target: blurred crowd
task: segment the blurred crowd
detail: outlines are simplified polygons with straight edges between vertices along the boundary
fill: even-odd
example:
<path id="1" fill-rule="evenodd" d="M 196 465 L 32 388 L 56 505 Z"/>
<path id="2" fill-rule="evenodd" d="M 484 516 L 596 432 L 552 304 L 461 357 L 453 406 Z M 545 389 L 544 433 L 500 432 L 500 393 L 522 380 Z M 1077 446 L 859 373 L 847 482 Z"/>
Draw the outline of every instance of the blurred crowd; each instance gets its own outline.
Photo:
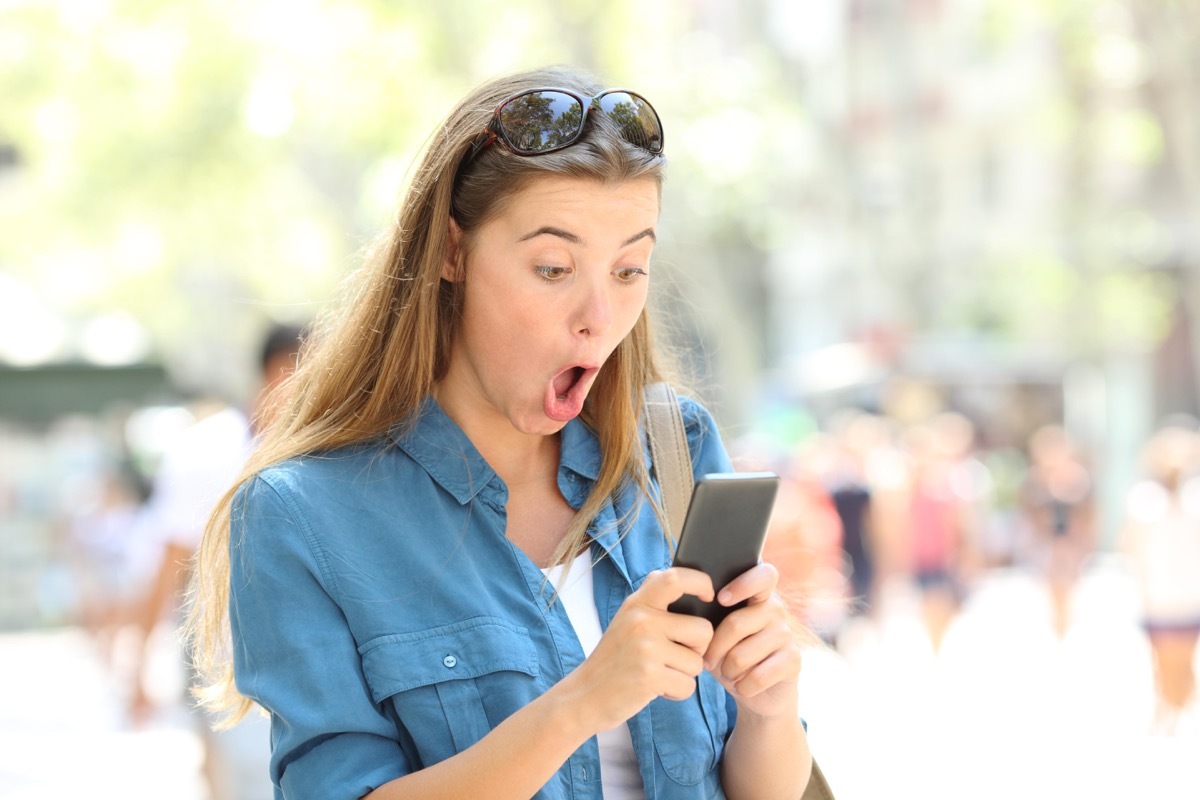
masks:
<path id="1" fill-rule="evenodd" d="M 73 417 L 56 425 L 40 448 L 58 462 L 48 468 L 62 476 L 56 498 L 30 504 L 23 484 L 11 492 L 12 508 L 43 513 L 58 521 L 51 533 L 52 553 L 36 587 L 41 622 L 74 624 L 86 632 L 108 674 L 129 728 L 154 726 L 161 714 L 187 711 L 204 750 L 202 769 L 210 800 L 257 800 L 271 796 L 266 767 L 268 739 L 265 717 L 254 716 L 230 730 L 213 731 L 214 719 L 197 709 L 189 694 L 195 676 L 177 633 L 185 603 L 188 569 L 212 507 L 233 484 L 254 444 L 256 433 L 275 408 L 275 391 L 294 370 L 304 331 L 298 326 L 281 325 L 270 328 L 262 341 L 253 396 L 246 404 L 207 398 L 184 404 L 140 408 L 101 422 Z M 0 477 L 23 462 L 18 454 L 11 464 L 0 464 Z"/>
<path id="2" fill-rule="evenodd" d="M 1020 446 L 984 447 L 971 419 L 951 411 L 905 425 L 880 414 L 847 409 L 787 447 L 735 440 L 731 446 L 738 469 L 772 469 L 784 478 L 764 556 L 781 570 L 781 589 L 799 618 L 834 650 L 853 627 L 874 624 L 899 598 L 917 612 L 935 654 L 956 616 L 985 578 L 1007 570 L 1029 575 L 1043 587 L 1052 627 L 1062 636 L 1071 624 L 1072 592 L 1092 556 L 1100 552 L 1120 558 L 1140 587 L 1141 622 L 1154 662 L 1159 729 L 1169 734 L 1186 714 L 1197 715 L 1194 669 L 1200 620 L 1200 434 L 1193 420 L 1171 420 L 1146 440 L 1138 480 L 1128 488 L 1118 536 L 1106 538 L 1100 530 L 1095 472 L 1088 453 L 1061 426 L 1041 426 Z M 65 521 L 54 543 L 56 557 L 40 578 L 44 622 L 74 624 L 86 629 L 110 672 L 133 727 L 153 717 L 159 706 L 185 704 L 188 677 L 183 658 L 169 668 L 179 673 L 166 696 L 147 679 L 147 648 L 158 638 L 173 637 L 186 560 L 199 532 L 168 522 L 180 493 L 170 483 L 195 484 L 208 467 L 230 481 L 252 439 L 248 412 L 237 421 L 228 405 L 200 404 L 140 409 L 123 417 L 118 433 L 77 420 L 64 422 L 51 434 L 74 476 L 61 486 L 57 510 Z M 195 454 L 198 443 L 227 453 L 205 467 Z M 202 503 L 203 492 L 189 496 L 191 504 Z M 264 361 L 264 389 L 272 374 Z"/>
<path id="3" fill-rule="evenodd" d="M 780 568 L 782 589 L 797 616 L 832 647 L 855 625 L 870 624 L 900 598 L 915 607 L 934 653 L 940 648 L 948 628 L 976 587 L 999 571 L 1018 571 L 1042 585 L 1054 633 L 1063 637 L 1071 624 L 1073 591 L 1092 557 L 1103 551 L 1125 565 L 1139 588 L 1141 622 L 1153 656 L 1159 708 L 1156 725 L 1169 734 L 1187 710 L 1196 708 L 1194 669 L 1200 621 L 1200 434 L 1193 419 L 1173 419 L 1145 441 L 1137 481 L 1128 490 L 1116 536 L 1110 542 L 1101 534 L 1094 467 L 1085 449 L 1059 424 L 1036 428 L 1021 447 L 981 448 L 975 425 L 965 415 L 945 411 L 919 423 L 902 424 L 878 414 L 848 409 L 833 416 L 831 424 L 784 450 L 749 441 L 734 444 L 738 469 L 773 469 L 784 478 L 763 557 Z"/>
<path id="4" fill-rule="evenodd" d="M 975 427 L 967 417 L 953 412 L 940 413 L 924 423 L 902 425 L 870 412 L 846 411 L 837 415 L 828 430 L 807 437 L 772 465 L 786 478 L 767 548 L 768 559 L 780 565 L 799 613 L 822 635 L 832 641 L 845 618 L 870 614 L 890 588 L 902 583 L 920 592 L 932 642 L 936 649 L 950 616 L 984 570 L 1021 566 L 1039 569 L 1058 598 L 1064 600 L 1072 576 L 1095 543 L 1092 481 L 1084 457 L 1062 428 L 1046 426 L 1033 434 L 1026 449 L 981 450 L 976 447 Z"/>

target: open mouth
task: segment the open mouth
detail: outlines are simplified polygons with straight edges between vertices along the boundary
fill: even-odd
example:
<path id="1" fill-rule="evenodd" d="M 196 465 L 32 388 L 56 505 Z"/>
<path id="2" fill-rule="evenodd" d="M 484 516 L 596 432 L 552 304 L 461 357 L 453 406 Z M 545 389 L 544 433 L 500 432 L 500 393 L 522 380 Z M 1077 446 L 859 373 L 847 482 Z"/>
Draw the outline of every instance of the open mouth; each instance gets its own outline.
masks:
<path id="1" fill-rule="evenodd" d="M 560 400 L 566 399 L 572 388 L 579 383 L 585 373 L 585 369 L 580 366 L 575 366 L 567 369 L 557 375 L 553 380 L 553 386 L 556 397 Z"/>
<path id="2" fill-rule="evenodd" d="M 544 412 L 550 418 L 563 423 L 580 415 L 593 379 L 599 370 L 598 366 L 590 368 L 580 365 L 565 368 L 555 375 L 548 384 L 544 401 Z"/>

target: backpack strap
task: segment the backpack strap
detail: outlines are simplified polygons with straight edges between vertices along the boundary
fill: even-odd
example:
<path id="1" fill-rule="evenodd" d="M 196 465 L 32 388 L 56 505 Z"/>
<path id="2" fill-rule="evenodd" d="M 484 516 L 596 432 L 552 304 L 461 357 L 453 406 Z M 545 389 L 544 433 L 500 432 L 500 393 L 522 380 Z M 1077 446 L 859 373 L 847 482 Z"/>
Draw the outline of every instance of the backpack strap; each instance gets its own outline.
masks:
<path id="1" fill-rule="evenodd" d="M 801 800 L 835 800 L 833 793 L 815 758 L 812 759 L 812 770 L 809 781 Z"/>
<path id="2" fill-rule="evenodd" d="M 647 439 L 650 445 L 653 468 L 658 479 L 665 513 L 673 542 L 678 542 L 694 483 L 694 479 L 684 423 L 676 394 L 667 382 L 648 384 L 644 390 L 645 423 Z"/>
<path id="3" fill-rule="evenodd" d="M 643 396 L 645 428 L 651 451 L 652 465 L 659 482 L 663 505 L 673 541 L 678 543 L 694 483 L 694 478 L 684 424 L 676 393 L 667 382 L 646 385 Z M 801 800 L 835 800 L 832 790 L 814 758 L 809 782 Z"/>

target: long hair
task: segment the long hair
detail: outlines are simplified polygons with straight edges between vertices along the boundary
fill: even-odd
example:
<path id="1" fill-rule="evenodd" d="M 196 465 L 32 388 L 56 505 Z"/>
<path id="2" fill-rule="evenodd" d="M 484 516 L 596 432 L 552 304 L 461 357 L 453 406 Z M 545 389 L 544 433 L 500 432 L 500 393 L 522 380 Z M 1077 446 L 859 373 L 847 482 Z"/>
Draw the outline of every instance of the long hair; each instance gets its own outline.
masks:
<path id="1" fill-rule="evenodd" d="M 592 97 L 602 89 L 590 76 L 570 69 L 549 68 L 510 75 L 479 86 L 458 105 L 431 138 L 411 178 L 395 222 L 368 251 L 363 267 L 347 282 L 345 302 L 320 318 L 304 345 L 297 370 L 283 390 L 282 405 L 238 479 L 213 512 L 196 556 L 186 630 L 203 684 L 195 693 L 212 710 L 230 712 L 224 724 L 234 724 L 253 704 L 236 691 L 229 648 L 228 610 L 230 569 L 231 505 L 236 489 L 264 468 L 291 458 L 372 440 L 410 419 L 446 371 L 462 305 L 463 281 L 443 281 L 440 276 L 448 246 L 451 217 L 462 230 L 466 253 L 480 227 L 501 212 L 507 200 L 540 176 L 557 175 L 609 182 L 649 178 L 661 189 L 664 159 L 628 143 L 616 126 L 600 115 L 589 115 L 584 139 L 560 151 L 535 157 L 519 157 L 500 145 L 487 147 L 463 166 L 474 139 L 487 126 L 497 105 L 506 97 L 529 88 L 562 87 Z M 644 491 L 648 484 L 638 437 L 642 388 L 663 376 L 652 345 L 649 319 L 645 311 L 602 368 L 582 410 L 581 420 L 598 435 L 602 456 L 601 472 L 593 490 L 576 515 L 553 558 L 558 564 L 583 547 L 588 525 L 612 495 L 630 482 Z"/>

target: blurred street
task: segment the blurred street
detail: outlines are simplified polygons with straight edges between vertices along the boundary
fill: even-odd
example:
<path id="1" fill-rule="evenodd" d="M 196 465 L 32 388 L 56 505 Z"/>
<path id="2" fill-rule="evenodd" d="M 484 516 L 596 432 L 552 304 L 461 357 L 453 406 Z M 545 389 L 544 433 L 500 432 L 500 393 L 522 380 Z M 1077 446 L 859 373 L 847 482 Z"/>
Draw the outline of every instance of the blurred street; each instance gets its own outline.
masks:
<path id="1" fill-rule="evenodd" d="M 1166 800 L 1200 797 L 1200 716 L 1194 706 L 1171 737 L 1154 731 L 1149 650 L 1137 622 L 1134 586 L 1117 561 L 1103 556 L 1092 563 L 1075 591 L 1071 626 L 1061 641 L 1053 634 L 1046 594 L 1028 573 L 999 570 L 983 580 L 951 624 L 940 653 L 935 655 L 903 589 L 887 595 L 877 622 L 853 622 L 835 650 L 809 652 L 803 675 L 802 702 L 814 750 L 840 800 L 880 798 L 1152 798 Z M 83 632 L 67 629 L 0 635 L 0 667 L 6 698 L 0 709 L 0 799 L 47 800 L 114 792 L 127 799 L 172 797 L 178 800 L 204 800 L 200 745 L 185 711 L 170 704 L 141 729 L 130 728 L 113 683 Z M 176 698 L 179 687 L 170 637 L 158 636 L 153 695 Z"/>
<path id="2" fill-rule="evenodd" d="M 997 572 L 984 580 L 952 623 L 939 655 L 934 654 L 906 599 L 894 597 L 879 625 L 842 638 L 842 654 L 812 653 L 806 665 L 802 695 L 814 752 L 840 798 L 1080 798 L 1200 798 L 1200 721 L 1195 704 L 1171 737 L 1155 731 L 1150 651 L 1137 623 L 1135 587 L 1117 563 L 1100 561 L 1091 566 L 1075 590 L 1071 626 L 1061 640 L 1053 634 L 1049 598 L 1036 581 L 1021 572 Z"/>
<path id="3" fill-rule="evenodd" d="M 168 797 L 180 800 L 206 800 L 206 789 L 201 777 L 202 747 L 186 711 L 170 703 L 147 724 L 138 728 L 130 726 L 124 703 L 92 640 L 79 628 L 0 634 L 0 675 L 4 699 L 0 706 L 0 798 L 7 800 L 41 800 L 93 796 L 117 796 L 131 800 Z M 157 649 L 161 654 L 153 674 L 157 692 L 178 697 L 179 679 L 172 669 L 169 642 L 158 640 Z"/>

